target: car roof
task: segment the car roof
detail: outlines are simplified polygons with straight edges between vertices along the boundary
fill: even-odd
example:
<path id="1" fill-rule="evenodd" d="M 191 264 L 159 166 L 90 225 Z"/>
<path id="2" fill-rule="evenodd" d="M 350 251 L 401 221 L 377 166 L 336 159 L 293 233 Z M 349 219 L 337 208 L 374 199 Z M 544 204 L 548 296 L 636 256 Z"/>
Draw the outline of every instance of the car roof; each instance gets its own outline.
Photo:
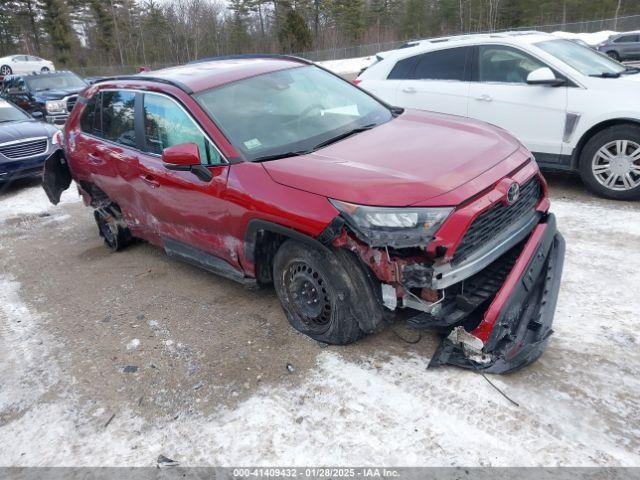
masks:
<path id="1" fill-rule="evenodd" d="M 439 37 L 406 42 L 403 46 L 396 50 L 386 52 L 382 52 L 383 57 L 396 52 L 401 55 L 411 52 L 436 50 L 449 47 L 473 45 L 484 42 L 495 43 L 504 43 L 517 45 L 523 43 L 530 44 L 546 40 L 559 39 L 561 38 L 548 33 L 537 31 L 509 31 L 503 32 L 473 34 Z"/>
<path id="2" fill-rule="evenodd" d="M 195 93 L 238 80 L 266 73 L 308 65 L 313 63 L 296 57 L 276 55 L 241 55 L 235 56 L 206 58 L 183 65 L 127 76 L 118 76 L 99 80 L 97 84 L 118 80 L 140 80 L 171 84 L 189 93 Z"/>

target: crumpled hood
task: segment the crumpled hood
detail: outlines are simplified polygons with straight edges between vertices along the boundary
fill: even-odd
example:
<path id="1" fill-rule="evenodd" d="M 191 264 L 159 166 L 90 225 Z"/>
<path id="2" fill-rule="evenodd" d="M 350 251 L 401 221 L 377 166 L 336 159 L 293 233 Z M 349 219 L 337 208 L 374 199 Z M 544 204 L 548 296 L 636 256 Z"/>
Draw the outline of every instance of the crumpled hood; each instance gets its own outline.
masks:
<path id="1" fill-rule="evenodd" d="M 31 120 L 27 120 L 25 121 L 5 123 L 0 123 L 0 144 L 7 142 L 34 137 L 48 137 L 56 131 L 56 127 L 45 123 Z"/>
<path id="2" fill-rule="evenodd" d="M 429 112 L 408 110 L 400 116 L 371 130 L 353 136 L 307 155 L 264 162 L 263 166 L 274 180 L 281 184 L 332 198 L 365 205 L 390 206 L 405 206 L 415 204 L 445 194 L 472 180 L 501 162 L 520 148 L 520 144 L 505 131 L 485 123 L 460 117 Z"/>

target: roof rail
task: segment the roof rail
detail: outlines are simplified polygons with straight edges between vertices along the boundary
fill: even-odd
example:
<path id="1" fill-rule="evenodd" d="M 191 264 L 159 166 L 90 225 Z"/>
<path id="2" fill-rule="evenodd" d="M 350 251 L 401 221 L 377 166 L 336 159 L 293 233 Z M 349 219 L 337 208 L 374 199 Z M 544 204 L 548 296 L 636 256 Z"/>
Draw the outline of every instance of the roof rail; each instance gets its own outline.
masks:
<path id="1" fill-rule="evenodd" d="M 313 62 L 303 58 L 291 55 L 279 54 L 238 54 L 236 55 L 230 55 L 209 57 L 205 57 L 200 59 L 190 61 L 186 64 L 188 65 L 209 62 L 226 60 L 249 59 L 277 59 L 295 61 L 307 64 L 312 64 Z"/>
<path id="2" fill-rule="evenodd" d="M 149 81 L 154 82 L 161 83 L 173 86 L 181 90 L 191 96 L 194 92 L 191 88 L 184 84 L 183 83 L 165 78 L 148 75 L 137 74 L 135 75 L 124 75 L 101 78 L 92 85 L 96 85 L 105 82 L 123 80 L 130 80 Z"/>

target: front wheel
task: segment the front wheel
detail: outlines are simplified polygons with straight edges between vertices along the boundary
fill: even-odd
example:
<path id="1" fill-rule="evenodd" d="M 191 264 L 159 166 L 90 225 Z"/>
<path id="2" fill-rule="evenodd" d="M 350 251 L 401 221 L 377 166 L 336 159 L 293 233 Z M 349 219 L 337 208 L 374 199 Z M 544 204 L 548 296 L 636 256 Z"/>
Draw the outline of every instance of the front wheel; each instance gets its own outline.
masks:
<path id="1" fill-rule="evenodd" d="M 621 59 L 619 54 L 615 51 L 610 51 L 606 53 L 609 57 L 617 61 L 620 61 Z"/>
<path id="2" fill-rule="evenodd" d="M 287 240 L 281 245 L 274 258 L 273 273 L 275 290 L 280 300 L 288 320 L 295 329 L 314 339 L 325 343 L 342 345 L 354 342 L 365 334 L 377 330 L 385 324 L 385 318 L 379 298 L 379 287 L 354 255 L 347 251 L 322 251 L 309 245 L 292 240 Z"/>
<path id="3" fill-rule="evenodd" d="M 640 199 L 640 127 L 633 125 L 616 125 L 601 131 L 594 135 L 586 144 L 581 152 L 579 165 L 580 175 L 587 188 L 598 195 L 608 198 L 620 200 L 631 200 Z"/>

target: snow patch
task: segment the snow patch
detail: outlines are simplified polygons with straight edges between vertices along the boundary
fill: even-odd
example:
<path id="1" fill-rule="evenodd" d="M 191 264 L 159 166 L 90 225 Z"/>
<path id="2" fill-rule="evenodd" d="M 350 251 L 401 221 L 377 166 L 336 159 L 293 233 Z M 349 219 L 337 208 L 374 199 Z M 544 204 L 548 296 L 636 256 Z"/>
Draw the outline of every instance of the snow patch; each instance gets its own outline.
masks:
<path id="1" fill-rule="evenodd" d="M 80 198 L 77 191 L 73 185 L 63 193 L 60 202 L 57 206 L 52 205 L 43 189 L 40 185 L 27 187 L 10 193 L 6 192 L 0 196 L 0 224 L 9 219 L 21 215 L 37 214 L 55 211 L 61 205 L 78 202 Z"/>

